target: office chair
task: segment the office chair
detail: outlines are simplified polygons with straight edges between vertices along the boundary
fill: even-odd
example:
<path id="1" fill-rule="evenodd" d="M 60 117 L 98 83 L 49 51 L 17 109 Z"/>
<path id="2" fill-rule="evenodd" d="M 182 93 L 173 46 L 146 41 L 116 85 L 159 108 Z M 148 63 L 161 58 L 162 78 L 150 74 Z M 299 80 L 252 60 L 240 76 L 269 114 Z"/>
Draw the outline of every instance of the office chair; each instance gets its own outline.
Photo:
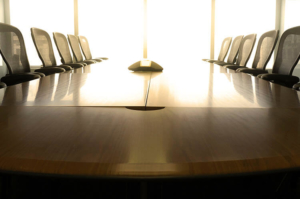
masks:
<path id="1" fill-rule="evenodd" d="M 2 88 L 6 88 L 7 87 L 5 83 L 1 82 L 0 83 L 0 90 Z"/>
<path id="2" fill-rule="evenodd" d="M 273 64 L 272 74 L 259 74 L 257 77 L 280 85 L 292 88 L 295 84 L 299 82 L 299 78 L 295 76 L 292 76 L 293 71 L 297 64 L 298 64 L 300 57 L 300 26 L 296 27 L 294 27 L 287 30 L 283 33 L 280 40 L 277 54 L 274 65 Z"/>
<path id="3" fill-rule="evenodd" d="M 236 62 L 236 58 L 238 54 L 239 50 L 240 44 L 244 36 L 242 35 L 240 36 L 238 36 L 233 40 L 230 52 L 228 57 L 227 62 L 222 61 L 218 61 L 214 62 L 213 63 L 221 66 L 230 64 L 234 64 Z"/>
<path id="4" fill-rule="evenodd" d="M 94 60 L 98 62 L 101 62 L 103 60 L 108 60 L 108 58 L 106 57 L 101 57 L 95 58 L 93 59 L 92 56 L 89 45 L 87 38 L 83 36 L 80 36 L 78 37 L 81 48 L 84 55 L 86 59 L 86 60 Z"/>
<path id="5" fill-rule="evenodd" d="M 296 83 L 298 84 L 293 85 L 293 89 L 299 91 L 300 91 L 300 83 Z"/>
<path id="6" fill-rule="evenodd" d="M 67 39 L 64 35 L 60 33 L 54 32 L 53 34 L 54 40 L 60 56 L 61 58 L 61 62 L 66 65 L 70 65 L 73 68 L 80 68 L 87 65 L 86 63 L 73 63 L 73 58 L 72 58 Z"/>
<path id="7" fill-rule="evenodd" d="M 31 33 L 34 44 L 40 58 L 43 64 L 43 67 L 51 67 L 55 66 L 56 67 L 63 68 L 67 71 L 73 70 L 72 69 L 72 67 L 67 65 L 62 65 L 58 66 L 55 58 L 52 44 L 51 39 L 49 35 L 46 31 L 36 28 L 31 28 Z"/>
<path id="8" fill-rule="evenodd" d="M 210 63 L 211 63 L 219 61 L 224 61 L 224 60 L 227 55 L 232 41 L 232 37 L 228 37 L 224 39 L 222 43 L 221 49 L 219 55 L 218 60 L 204 59 L 202 60 Z"/>
<path id="9" fill-rule="evenodd" d="M 236 72 L 240 72 L 256 76 L 263 73 L 268 73 L 265 69 L 270 59 L 275 48 L 276 44 L 278 40 L 279 31 L 277 30 L 273 30 L 265 33 L 261 36 L 257 46 L 257 50 L 254 59 L 252 66 L 252 68 L 248 68 L 244 66 L 236 69 Z"/>
<path id="10" fill-rule="evenodd" d="M 256 34 L 251 34 L 246 36 L 245 36 L 241 42 L 239 49 L 239 55 L 236 64 L 234 64 L 224 65 L 225 68 L 233 70 L 236 70 L 237 68 L 246 66 L 247 63 L 252 53 L 256 40 Z"/>
<path id="11" fill-rule="evenodd" d="M 8 69 L 9 74 L 1 78 L 1 81 L 8 85 L 8 86 L 40 78 L 46 75 L 50 75 L 56 73 L 61 73 L 66 71 L 62 68 L 52 67 L 47 68 L 43 68 L 35 70 L 35 72 L 31 72 L 29 63 L 26 51 L 24 40 L 22 34 L 19 29 L 13 26 L 4 23 L 0 23 L 0 53 Z"/>
<path id="12" fill-rule="evenodd" d="M 83 60 L 83 56 L 82 56 L 79 44 L 78 38 L 74 35 L 72 35 L 68 34 L 68 40 L 72 50 L 74 56 L 77 62 L 82 63 L 82 62 L 87 64 L 90 65 L 88 64 L 93 64 L 97 63 L 97 61 L 89 60 Z"/>

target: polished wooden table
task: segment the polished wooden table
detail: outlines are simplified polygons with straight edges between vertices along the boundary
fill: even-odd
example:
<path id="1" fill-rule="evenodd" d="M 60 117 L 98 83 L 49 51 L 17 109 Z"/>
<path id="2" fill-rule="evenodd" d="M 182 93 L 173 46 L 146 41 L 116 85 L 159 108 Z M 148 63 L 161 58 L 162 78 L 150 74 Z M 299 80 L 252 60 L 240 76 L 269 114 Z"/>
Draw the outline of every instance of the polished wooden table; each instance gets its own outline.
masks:
<path id="1" fill-rule="evenodd" d="M 189 68 L 185 71 L 179 71 L 166 67 L 162 73 L 130 72 L 124 67 L 115 67 L 113 60 L 68 73 L 53 75 L 37 80 L 13 86 L 0 90 L 0 168 L 2 172 L 13 172 L 62 175 L 119 178 L 134 178 L 197 177 L 272 171 L 292 170 L 300 168 L 300 109 L 299 93 L 291 89 L 246 75 L 234 73 L 204 62 Z M 131 110 L 127 108 L 144 108 L 166 107 L 164 109 L 148 111 Z"/>

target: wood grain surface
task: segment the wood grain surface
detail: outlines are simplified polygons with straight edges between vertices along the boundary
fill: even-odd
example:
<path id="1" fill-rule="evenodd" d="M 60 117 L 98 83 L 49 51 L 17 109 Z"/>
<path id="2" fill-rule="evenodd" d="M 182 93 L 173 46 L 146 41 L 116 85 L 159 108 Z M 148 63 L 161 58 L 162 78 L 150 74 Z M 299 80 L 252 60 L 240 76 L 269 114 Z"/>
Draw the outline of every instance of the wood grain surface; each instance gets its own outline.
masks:
<path id="1" fill-rule="evenodd" d="M 300 167 L 299 150 L 300 130 L 299 109 L 274 109 L 224 108 L 168 108 L 158 111 L 134 111 L 123 108 L 61 107 L 0 107 L 1 114 L 0 119 L 0 170 L 5 171 L 30 172 L 46 174 L 77 175 L 100 177 L 185 177 L 243 173 L 248 172 L 269 171 L 283 169 L 294 169 Z"/>
<path id="2" fill-rule="evenodd" d="M 300 122 L 299 95 L 297 91 L 246 75 L 225 71 L 220 67 L 203 63 L 182 71 L 167 68 L 161 73 L 133 73 L 123 68 L 118 70 L 110 65 L 95 65 L 76 70 L 71 73 L 53 75 L 0 90 L 0 171 L 5 172 L 17 172 L 97 177 L 138 178 L 191 177 L 215 176 L 226 174 L 235 174 L 281 170 L 300 169 Z M 150 111 L 129 110 L 124 107 L 140 107 L 165 107 L 165 109 Z"/>

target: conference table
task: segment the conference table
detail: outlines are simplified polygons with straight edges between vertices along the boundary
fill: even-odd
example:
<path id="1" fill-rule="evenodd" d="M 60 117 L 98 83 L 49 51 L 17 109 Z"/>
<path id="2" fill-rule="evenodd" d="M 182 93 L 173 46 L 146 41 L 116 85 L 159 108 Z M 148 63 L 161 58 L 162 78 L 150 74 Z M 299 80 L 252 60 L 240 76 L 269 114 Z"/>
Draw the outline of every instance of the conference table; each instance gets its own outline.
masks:
<path id="1" fill-rule="evenodd" d="M 233 72 L 216 65 L 201 62 L 185 70 L 174 70 L 170 67 L 161 72 L 133 72 L 124 67 L 115 68 L 115 61 L 110 60 L 99 64 L 90 65 L 67 73 L 51 75 L 40 79 L 8 87 L 0 90 L 0 170 L 4 173 L 30 173 L 44 175 L 80 176 L 97 178 L 152 179 L 201 177 L 287 170 L 297 170 L 300 166 L 300 109 L 299 92 L 249 75 Z"/>

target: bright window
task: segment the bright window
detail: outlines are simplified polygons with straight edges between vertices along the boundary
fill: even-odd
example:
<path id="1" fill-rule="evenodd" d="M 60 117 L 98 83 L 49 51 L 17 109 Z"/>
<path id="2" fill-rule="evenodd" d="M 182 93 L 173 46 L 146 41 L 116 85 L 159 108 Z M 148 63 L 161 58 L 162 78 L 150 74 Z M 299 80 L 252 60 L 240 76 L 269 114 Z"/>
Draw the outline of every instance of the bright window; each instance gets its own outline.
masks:
<path id="1" fill-rule="evenodd" d="M 286 0 L 285 5 L 285 21 L 284 26 L 285 30 L 296 26 L 300 26 L 299 17 L 300 19 L 300 14 L 299 10 L 300 6 L 300 0 Z"/>
<path id="2" fill-rule="evenodd" d="M 198 63 L 203 58 L 210 58 L 211 0 L 148 0 L 148 58 L 159 63 L 164 67 L 183 64 L 187 65 Z M 143 54 L 143 0 L 79 0 L 79 34 L 88 37 L 93 57 L 105 56 L 121 60 L 126 66 L 142 58 Z M 10 0 L 11 24 L 19 28 L 22 32 L 24 37 L 28 55 L 31 65 L 42 65 L 34 46 L 30 33 L 30 27 L 36 27 L 46 30 L 52 36 L 52 32 L 60 32 L 64 34 L 74 34 L 74 0 Z M 220 50 L 221 43 L 225 37 L 243 35 L 257 33 L 257 41 L 264 32 L 275 29 L 275 22 L 276 0 L 216 0 L 215 58 L 217 58 Z M 285 28 L 297 25 L 297 9 L 300 4 L 300 0 L 286 0 L 286 7 Z M 247 66 L 251 67 L 256 49 L 256 45 Z M 59 64 L 60 58 L 54 44 L 54 51 Z M 269 63 L 268 68 L 272 66 L 272 59 Z"/>
<path id="3" fill-rule="evenodd" d="M 112 60 L 122 60 L 122 66 L 128 66 L 142 58 L 143 40 L 143 0 L 79 0 L 79 35 L 83 35 L 88 39 L 91 51 L 93 57 L 100 57 L 104 56 L 108 57 Z"/>
<path id="4" fill-rule="evenodd" d="M 215 40 L 215 58 L 217 58 L 220 51 L 220 49 L 223 39 L 227 37 L 232 37 L 234 38 L 239 35 L 245 35 L 256 33 L 257 35 L 256 45 L 255 45 L 253 50 L 252 55 L 249 60 L 247 66 L 252 68 L 252 65 L 258 41 L 261 35 L 264 33 L 275 29 L 276 4 L 276 0 L 216 0 L 216 17 Z M 273 65 L 273 57 L 269 62 L 267 68 L 271 68 Z M 227 60 L 227 56 L 225 60 Z"/>
<path id="5" fill-rule="evenodd" d="M 29 61 L 32 66 L 37 65 L 42 65 L 42 63 L 38 56 L 37 52 L 33 43 L 31 35 L 30 28 L 33 27 L 39 28 L 47 31 L 50 35 L 53 41 L 52 32 L 60 32 L 64 34 L 74 34 L 74 7 L 73 0 L 10 0 L 11 25 L 15 26 L 20 29 L 23 35 L 25 42 L 28 57 Z M 53 45 L 57 63 L 60 64 L 60 58 L 55 45 L 53 42 Z"/>
<path id="6" fill-rule="evenodd" d="M 163 66 L 164 68 L 169 67 L 173 68 L 177 66 L 181 69 L 183 67 L 187 68 L 191 64 L 195 65 L 196 64 L 202 62 L 201 59 L 206 58 L 210 58 L 210 46 L 211 14 L 211 0 L 148 0 L 148 55 L 149 59 L 157 62 Z"/>

